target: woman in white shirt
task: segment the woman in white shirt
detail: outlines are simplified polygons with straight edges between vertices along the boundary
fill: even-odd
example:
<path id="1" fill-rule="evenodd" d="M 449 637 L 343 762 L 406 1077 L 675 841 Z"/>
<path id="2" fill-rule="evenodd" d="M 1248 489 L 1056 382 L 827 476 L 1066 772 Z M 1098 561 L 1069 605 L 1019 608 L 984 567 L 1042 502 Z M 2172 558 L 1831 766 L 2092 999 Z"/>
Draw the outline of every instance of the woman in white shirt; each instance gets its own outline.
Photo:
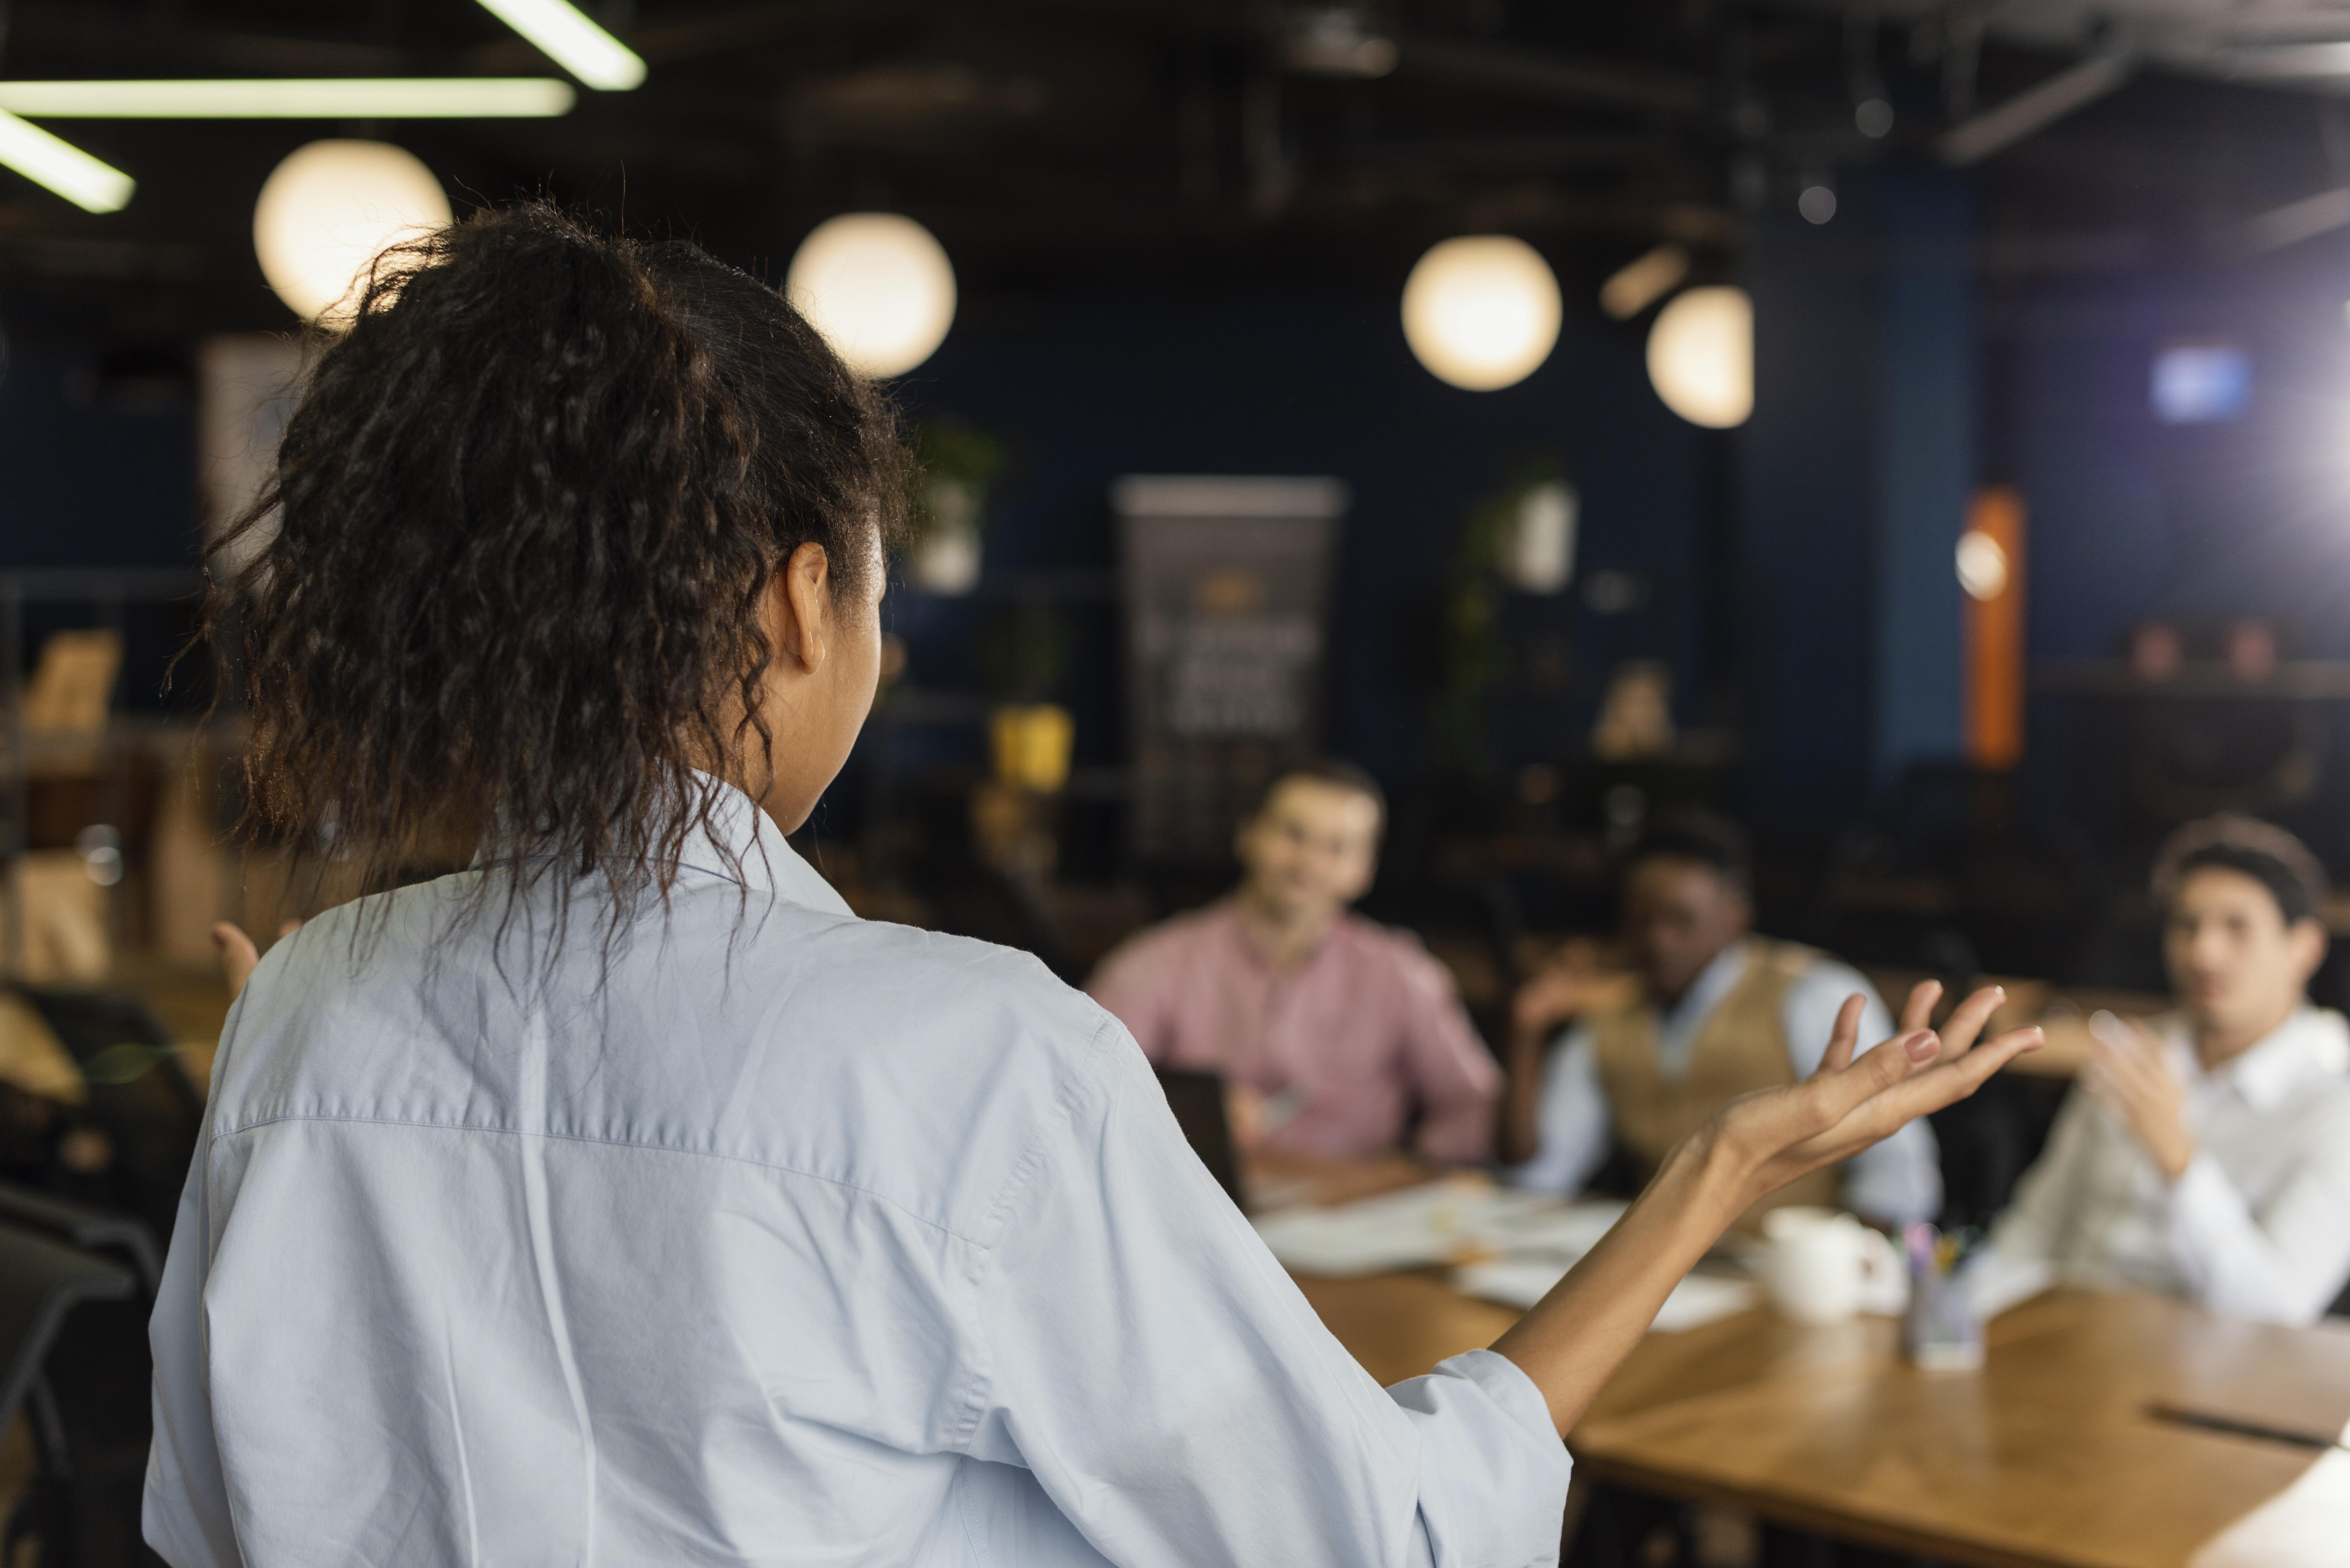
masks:
<path id="1" fill-rule="evenodd" d="M 846 757 L 876 691 L 883 555 L 907 483 L 885 409 L 773 291 L 681 244 L 632 245 L 532 206 L 477 215 L 380 269 L 349 332 L 324 352 L 260 504 L 215 551 L 214 630 L 237 619 L 252 708 L 252 827 L 317 844 L 379 875 L 458 831 L 480 841 L 474 869 L 337 909 L 272 949 L 231 1012 L 154 1321 L 157 1432 L 147 1495 L 147 1538 L 177 1566 L 359 1563 L 1525 1563 L 1553 1560 L 1568 1466 L 1560 1438 L 1691 1262 L 1758 1196 L 1968 1092 L 2033 1037 L 1968 1049 L 1995 998 L 1973 998 L 1938 1039 L 1919 1024 L 1855 1060 L 1856 1006 L 1812 1080 L 1739 1103 L 1675 1155 L 1610 1238 L 1500 1343 L 1382 1391 L 1339 1348 L 1183 1143 L 1139 1051 L 1116 1021 L 1021 953 L 857 919 L 785 844 Z"/>

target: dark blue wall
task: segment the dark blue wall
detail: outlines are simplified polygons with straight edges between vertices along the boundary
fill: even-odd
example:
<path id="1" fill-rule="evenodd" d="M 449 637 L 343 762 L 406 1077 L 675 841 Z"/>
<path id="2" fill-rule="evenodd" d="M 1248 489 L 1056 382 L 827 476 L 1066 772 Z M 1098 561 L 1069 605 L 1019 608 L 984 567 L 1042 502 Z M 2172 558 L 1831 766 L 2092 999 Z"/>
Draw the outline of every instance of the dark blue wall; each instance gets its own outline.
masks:
<path id="1" fill-rule="evenodd" d="M 152 383 L 142 380 L 127 392 L 107 378 L 100 336 L 0 301 L 0 335 L 5 336 L 5 362 L 0 362 L 0 567 L 78 566 L 174 566 L 192 564 L 196 515 L 193 421 L 182 385 L 176 396 L 158 400 Z"/>
<path id="2" fill-rule="evenodd" d="M 1665 410 L 1647 384 L 1643 322 L 1625 327 L 1599 317 L 1570 282 L 1566 327 L 1554 357 L 1524 383 L 1496 392 L 1463 392 L 1440 383 L 1411 358 L 1400 331 L 1397 294 L 1161 297 L 1114 293 L 972 302 L 936 358 L 907 378 L 902 393 L 912 413 L 947 412 L 1006 438 L 1014 464 L 990 508 L 988 568 L 1112 563 L 1114 547 L 1106 493 L 1114 476 L 1128 472 L 1336 474 L 1354 489 L 1336 577 L 1331 743 L 1397 784 L 1421 776 L 1427 763 L 1422 722 L 1433 681 L 1430 612 L 1469 509 L 1536 452 L 1565 458 L 1584 495 L 1578 578 L 1604 566 L 1636 567 L 1683 590 L 1697 578 L 1705 436 Z M 911 646 L 913 676 L 923 686 L 968 686 L 969 606 L 902 602 L 894 612 Z M 1588 692 L 1619 631 L 1573 607 L 1572 597 L 1511 608 L 1513 619 L 1552 618 L 1572 639 Z M 1112 680 L 1096 659 L 1076 680 L 1082 756 L 1121 752 Z M 1696 607 L 1684 590 L 1663 652 L 1678 656 L 1686 701 L 1697 659 Z M 1580 735 L 1504 735 L 1504 763 L 1561 753 Z"/>
<path id="3" fill-rule="evenodd" d="M 1912 763 L 1949 760 L 1961 746 L 1960 609 L 1952 554 L 1978 472 L 1973 198 L 1964 179 L 1933 171 L 1896 170 L 1845 177 L 1834 222 L 1814 227 L 1790 213 L 1767 213 L 1754 222 L 1745 266 L 1756 309 L 1756 410 L 1742 438 L 1742 552 L 1752 812 L 1762 826 L 1802 833 L 1827 833 L 1850 821 Z"/>

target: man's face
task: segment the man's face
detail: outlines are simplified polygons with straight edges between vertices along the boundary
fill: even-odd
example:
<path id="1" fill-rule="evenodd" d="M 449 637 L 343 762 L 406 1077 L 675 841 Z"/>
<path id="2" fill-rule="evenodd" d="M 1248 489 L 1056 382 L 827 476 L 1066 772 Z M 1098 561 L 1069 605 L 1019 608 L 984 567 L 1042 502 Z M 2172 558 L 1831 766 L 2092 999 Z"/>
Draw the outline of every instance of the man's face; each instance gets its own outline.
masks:
<path id="1" fill-rule="evenodd" d="M 1626 930 L 1639 964 L 1655 992 L 1664 999 L 1679 998 L 1714 958 L 1746 932 L 1751 923 L 1750 901 L 1711 866 L 1693 859 L 1659 856 L 1638 860 L 1630 869 L 1625 886 Z"/>
<path id="2" fill-rule="evenodd" d="M 2306 982 L 2324 957 L 2324 933 L 2314 920 L 2287 924 L 2273 894 L 2256 877 L 2222 867 L 2203 867 L 2189 874 L 2175 895 L 2165 926 L 2165 957 L 2172 987 L 2178 1002 L 2199 1031 L 2235 1033 L 2265 1033 L 2302 1001 Z"/>
<path id="3" fill-rule="evenodd" d="M 1331 917 L 1368 889 L 1375 871 L 1381 814 L 1376 801 L 1357 791 L 1312 778 L 1295 777 L 1278 784 L 1260 813 L 1241 826 L 1234 844 L 1250 895 L 1292 919 Z"/>

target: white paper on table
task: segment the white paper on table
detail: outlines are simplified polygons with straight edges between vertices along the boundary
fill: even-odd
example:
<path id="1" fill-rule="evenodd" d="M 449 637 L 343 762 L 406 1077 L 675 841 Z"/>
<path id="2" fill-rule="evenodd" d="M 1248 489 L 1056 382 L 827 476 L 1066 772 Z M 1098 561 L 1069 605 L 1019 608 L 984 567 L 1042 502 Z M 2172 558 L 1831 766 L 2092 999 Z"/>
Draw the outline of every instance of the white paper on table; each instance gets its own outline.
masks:
<path id="1" fill-rule="evenodd" d="M 2343 1568 L 2350 1563 L 2350 1450 L 2338 1446 L 2325 1453 L 2289 1488 L 2237 1521 L 2204 1545 L 2190 1561 L 2190 1568 Z M 2350 1429 L 2345 1429 L 2343 1440 L 2350 1444 Z"/>
<path id="2" fill-rule="evenodd" d="M 1342 1205 L 1293 1208 L 1257 1217 L 1253 1220 L 1262 1239 L 1284 1266 L 1301 1272 L 1329 1277 L 1345 1277 L 1453 1262 L 1481 1247 L 1471 1227 L 1499 1201 L 1522 1199 L 1524 1195 L 1500 1193 L 1482 1181 L 1448 1179 Z"/>
<path id="3" fill-rule="evenodd" d="M 1597 1244 L 1630 1205 L 1625 1200 L 1588 1199 L 1565 1205 L 1548 1201 L 1514 1209 L 1495 1209 L 1480 1217 L 1475 1228 L 1478 1239 L 1494 1250 L 1513 1256 L 1534 1255 L 1559 1258 L 1572 1263 Z"/>
<path id="4" fill-rule="evenodd" d="M 1756 1287 L 1749 1282 L 1692 1273 L 1678 1283 L 1650 1325 L 1652 1332 L 1676 1333 L 1692 1329 L 1747 1309 L 1756 1300 Z M 1532 1308 L 1566 1272 L 1565 1266 L 1540 1261 L 1506 1259 L 1457 1268 L 1452 1274 L 1453 1286 L 1466 1293 L 1523 1308 Z"/>
<path id="5" fill-rule="evenodd" d="M 1565 1205 L 1545 1195 L 1500 1189 L 1476 1179 L 1451 1179 L 1342 1205 L 1293 1208 L 1258 1216 L 1253 1220 L 1261 1237 L 1284 1266 L 1303 1273 L 1338 1278 L 1464 1261 L 1492 1254 L 1529 1255 L 1561 1270 L 1591 1248 L 1627 1206 L 1612 1200 Z"/>

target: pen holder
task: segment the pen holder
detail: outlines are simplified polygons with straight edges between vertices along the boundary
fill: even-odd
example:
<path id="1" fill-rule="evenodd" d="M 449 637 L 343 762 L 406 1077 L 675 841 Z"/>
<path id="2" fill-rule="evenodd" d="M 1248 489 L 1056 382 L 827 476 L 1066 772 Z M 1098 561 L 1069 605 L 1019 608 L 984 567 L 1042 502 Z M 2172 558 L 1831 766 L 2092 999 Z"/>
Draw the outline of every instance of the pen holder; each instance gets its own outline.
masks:
<path id="1" fill-rule="evenodd" d="M 1905 1354 L 1913 1364 L 1926 1371 L 1970 1371 L 1981 1367 L 1983 1360 L 1982 1331 L 1956 1272 L 1944 1267 L 1934 1248 L 1910 1247 L 1911 1293 L 1903 1324 L 1902 1342 Z"/>

